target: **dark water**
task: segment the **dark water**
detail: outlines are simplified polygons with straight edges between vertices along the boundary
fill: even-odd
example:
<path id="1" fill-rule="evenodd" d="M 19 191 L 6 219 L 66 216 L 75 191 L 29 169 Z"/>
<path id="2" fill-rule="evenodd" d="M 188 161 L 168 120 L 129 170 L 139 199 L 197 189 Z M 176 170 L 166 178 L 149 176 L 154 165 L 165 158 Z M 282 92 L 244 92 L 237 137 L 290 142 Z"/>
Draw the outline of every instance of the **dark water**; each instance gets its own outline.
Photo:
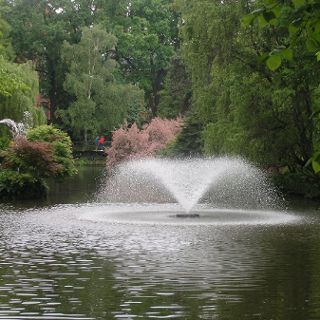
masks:
<path id="1" fill-rule="evenodd" d="M 2 205 L 0 211 L 0 319 L 207 319 L 274 319 L 289 320 L 320 319 L 320 228 L 317 205 L 303 204 L 292 214 L 301 218 L 290 223 L 211 225 L 177 223 L 173 225 L 106 222 L 82 219 L 84 211 L 88 214 L 103 210 L 103 205 L 95 204 L 79 205 L 74 203 L 89 201 L 101 170 L 87 167 L 80 177 L 58 187 L 51 196 L 47 203 L 37 203 L 36 208 L 18 209 Z M 75 204 L 50 206 L 58 199 L 60 203 L 73 203 Z"/>

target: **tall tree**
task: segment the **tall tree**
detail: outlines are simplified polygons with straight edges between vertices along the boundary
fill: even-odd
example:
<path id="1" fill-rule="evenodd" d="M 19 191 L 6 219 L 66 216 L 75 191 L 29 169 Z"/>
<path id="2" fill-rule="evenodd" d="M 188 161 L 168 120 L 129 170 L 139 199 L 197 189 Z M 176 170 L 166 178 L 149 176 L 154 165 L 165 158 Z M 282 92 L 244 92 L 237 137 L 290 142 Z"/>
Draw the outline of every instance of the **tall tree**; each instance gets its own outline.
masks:
<path id="1" fill-rule="evenodd" d="M 172 0 L 123 0 L 112 3 L 109 8 L 110 21 L 112 30 L 118 39 L 115 56 L 126 79 L 136 84 L 145 91 L 146 102 L 153 115 L 157 114 L 160 97 L 159 92 L 163 89 L 165 76 L 170 64 L 170 60 L 173 55 L 178 42 L 178 26 L 179 17 L 172 7 Z"/>
<path id="2" fill-rule="evenodd" d="M 287 1 L 273 0 L 263 0 L 253 5 L 251 13 L 243 17 L 244 24 L 249 25 L 258 22 L 258 25 L 262 28 L 271 26 L 278 30 L 281 29 L 285 34 L 285 42 L 281 41 L 275 44 L 267 62 L 268 66 L 272 69 L 277 69 L 281 64 L 282 60 L 290 60 L 292 56 L 292 51 L 295 50 L 295 44 L 300 43 L 301 50 L 313 54 L 320 62 L 320 7 L 318 1 L 300 0 L 291 0 Z"/>
<path id="3" fill-rule="evenodd" d="M 171 59 L 170 67 L 167 73 L 164 84 L 164 88 L 160 93 L 160 98 L 159 109 L 158 113 L 161 117 L 168 118 L 175 118 L 180 115 L 185 115 L 189 109 L 191 104 L 192 91 L 191 88 L 191 80 L 189 75 L 186 70 L 186 66 L 185 66 L 179 53 L 178 53 Z"/>
<path id="4" fill-rule="evenodd" d="M 14 54 L 10 36 L 11 27 L 9 25 L 3 17 L 6 14 L 0 9 L 0 56 L 4 57 L 5 59 L 12 60 L 14 56 Z M 1 0 L 0 3 L 0 7 L 1 9 L 2 4 Z"/>
<path id="5" fill-rule="evenodd" d="M 313 60 L 320 61 L 320 7 L 318 1 L 295 0 L 285 1 L 273 0 L 267 1 L 263 0 L 258 2 L 248 15 L 243 17 L 243 23 L 249 27 L 256 24 L 260 29 L 265 30 L 272 29 L 282 33 L 283 36 L 271 47 L 270 51 L 265 53 L 266 58 L 264 59 L 268 68 L 274 71 L 284 67 L 291 79 L 295 79 L 292 84 L 295 91 L 295 98 L 293 102 L 297 119 L 301 117 L 304 121 L 297 121 L 300 133 L 300 140 L 305 141 L 304 160 L 314 152 L 308 163 L 311 163 L 313 168 L 316 173 L 320 172 L 320 146 L 319 135 L 320 111 L 318 90 L 320 80 L 318 75 L 319 67 L 319 63 L 315 64 Z"/>
<path id="6" fill-rule="evenodd" d="M 47 0 L 20 0 L 12 2 L 7 1 L 7 18 L 12 27 L 11 34 L 14 48 L 17 56 L 16 61 L 20 63 L 31 59 L 35 65 L 40 77 L 40 90 L 43 96 L 49 100 L 51 109 L 51 113 L 54 121 L 55 110 L 59 107 L 68 105 L 70 98 L 63 89 L 63 84 L 65 77 L 66 67 L 61 59 L 61 48 L 64 41 L 66 40 L 72 43 L 78 42 L 81 36 L 81 28 L 84 26 L 90 26 L 94 22 L 98 8 L 99 2 L 83 0 L 72 1 L 56 0 L 51 1 Z"/>
<path id="7" fill-rule="evenodd" d="M 38 125 L 46 122 L 45 116 L 43 110 L 37 106 L 37 102 L 36 99 L 39 93 L 39 87 L 38 76 L 30 63 L 20 64 L 20 65 L 7 61 L 0 57 L 0 119 L 9 118 L 16 121 L 22 121 L 25 112 L 29 112 L 33 123 L 33 125 Z"/>
<path id="8" fill-rule="evenodd" d="M 313 56 L 304 50 L 301 41 L 296 42 L 292 49 L 292 59 L 287 59 L 276 72 L 272 72 L 264 63 L 272 54 L 272 48 L 287 35 L 282 30 L 271 27 L 261 30 L 254 24 L 249 27 L 242 26 L 240 21 L 248 12 L 250 2 L 245 1 L 239 2 L 215 2 L 204 0 L 199 0 L 191 2 L 179 1 L 183 15 L 184 24 L 182 29 L 184 58 L 192 76 L 193 92 L 193 107 L 203 124 L 204 153 L 232 153 L 241 154 L 263 163 L 280 163 L 288 165 L 292 168 L 305 165 L 313 153 L 314 146 L 318 138 L 313 115 L 317 108 L 319 100 L 316 93 L 319 82 L 319 66 Z M 290 56 L 290 50 L 282 53 Z"/>
<path id="9" fill-rule="evenodd" d="M 104 30 L 99 26 L 95 26 L 91 28 L 84 27 L 80 43 L 71 45 L 65 41 L 62 52 L 63 58 L 69 66 L 69 70 L 64 85 L 67 92 L 74 97 L 74 102 L 72 102 L 68 109 L 59 111 L 63 121 L 73 129 L 75 136 L 84 139 L 86 144 L 88 140 L 88 133 L 93 135 L 100 131 L 111 130 L 115 127 L 123 123 L 131 107 L 139 109 L 143 104 L 143 98 L 139 89 L 132 86 L 118 83 L 115 76 L 117 71 L 116 65 L 116 61 L 110 57 L 110 53 L 114 48 L 116 44 L 116 38 L 112 35 Z"/>

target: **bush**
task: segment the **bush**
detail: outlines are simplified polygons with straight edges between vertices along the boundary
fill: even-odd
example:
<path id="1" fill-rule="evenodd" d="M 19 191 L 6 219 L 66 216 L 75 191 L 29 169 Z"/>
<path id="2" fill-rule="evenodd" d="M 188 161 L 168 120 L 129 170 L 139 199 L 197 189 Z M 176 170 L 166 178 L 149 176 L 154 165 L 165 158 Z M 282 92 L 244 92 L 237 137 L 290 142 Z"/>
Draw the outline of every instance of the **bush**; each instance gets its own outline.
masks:
<path id="1" fill-rule="evenodd" d="M 44 196 L 47 191 L 46 185 L 44 179 L 50 177 L 62 177 L 75 174 L 76 170 L 72 156 L 71 141 L 67 134 L 51 126 L 42 126 L 28 130 L 27 137 L 17 136 L 4 151 L 0 151 L 0 198 L 38 198 Z"/>
<path id="2" fill-rule="evenodd" d="M 113 132 L 111 146 L 107 151 L 108 157 L 108 167 L 111 167 L 123 161 L 127 160 L 147 157 L 155 155 L 166 147 L 175 137 L 181 130 L 182 123 L 182 119 L 178 118 L 174 120 L 163 119 L 159 118 L 154 118 L 148 125 L 144 126 L 142 130 L 139 129 L 135 123 L 130 127 L 123 127 L 118 129 Z"/>
<path id="3" fill-rule="evenodd" d="M 284 173 L 280 174 L 279 173 L 274 175 L 273 180 L 275 184 L 283 193 L 296 195 L 301 196 L 312 199 L 320 199 L 320 181 L 319 176 L 316 175 L 311 171 L 306 168 L 300 170 L 295 172 L 290 172 L 288 171 Z"/>
<path id="4" fill-rule="evenodd" d="M 55 161 L 52 146 L 48 143 L 37 141 L 28 141 L 25 137 L 19 136 L 12 142 L 10 147 L 6 151 L 2 153 L 3 158 L 4 158 L 2 166 L 5 168 L 10 168 L 16 170 L 20 172 L 30 173 L 33 177 L 40 178 L 54 176 L 58 176 L 63 170 L 63 166 Z"/>
<path id="5" fill-rule="evenodd" d="M 61 167 L 58 171 L 58 176 L 69 176 L 75 174 L 76 170 L 72 154 L 72 143 L 70 137 L 64 132 L 50 125 L 43 125 L 35 128 L 31 129 L 27 132 L 27 139 L 30 141 L 35 141 L 48 143 L 52 149 L 52 154 L 54 162 Z"/>
<path id="6" fill-rule="evenodd" d="M 0 199 L 25 199 L 45 197 L 47 191 L 47 187 L 43 180 L 35 178 L 29 173 L 21 173 L 16 171 L 4 169 L 0 171 Z"/>

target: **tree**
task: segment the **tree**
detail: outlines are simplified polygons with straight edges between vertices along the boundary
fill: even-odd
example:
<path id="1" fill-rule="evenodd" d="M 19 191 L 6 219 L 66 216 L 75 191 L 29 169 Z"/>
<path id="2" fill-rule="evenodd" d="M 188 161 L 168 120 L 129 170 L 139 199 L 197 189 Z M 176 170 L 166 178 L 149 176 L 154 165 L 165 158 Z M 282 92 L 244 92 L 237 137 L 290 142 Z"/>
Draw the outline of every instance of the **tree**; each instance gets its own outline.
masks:
<path id="1" fill-rule="evenodd" d="M 177 55 L 172 58 L 169 69 L 166 76 L 163 89 L 160 93 L 160 100 L 159 104 L 158 111 L 159 116 L 166 118 L 175 118 L 181 115 L 185 115 L 190 108 L 191 104 L 192 91 L 191 86 L 191 80 L 186 70 L 186 66 L 184 64 L 180 55 Z"/>
<path id="2" fill-rule="evenodd" d="M 0 119 L 7 118 L 20 122 L 23 120 L 25 112 L 29 112 L 31 115 L 32 125 L 37 125 L 45 123 L 46 119 L 42 108 L 38 107 L 36 102 L 36 98 L 39 93 L 38 80 L 37 74 L 30 63 L 20 64 L 20 65 L 6 61 L 0 56 Z"/>
<path id="3" fill-rule="evenodd" d="M 82 27 L 92 25 L 96 18 L 98 7 L 103 2 L 96 2 L 83 0 L 71 1 L 25 0 L 20 0 L 12 2 L 7 1 L 4 9 L 8 23 L 15 28 L 11 29 L 10 34 L 16 55 L 16 61 L 20 63 L 29 60 L 33 61 L 40 78 L 40 90 L 42 95 L 48 99 L 51 111 L 52 121 L 56 122 L 60 120 L 55 118 L 55 112 L 58 107 L 69 105 L 70 97 L 63 89 L 63 84 L 65 79 L 66 67 L 61 59 L 61 50 L 64 40 L 72 44 L 78 42 L 81 36 L 81 31 Z"/>
<path id="4" fill-rule="evenodd" d="M 53 175 L 62 177 L 75 175 L 76 171 L 74 164 L 72 153 L 72 143 L 70 137 L 63 131 L 58 129 L 51 125 L 43 125 L 29 130 L 26 136 L 27 140 L 31 142 L 42 142 L 49 145 L 52 152 L 52 158 L 56 165 L 59 169 Z"/>
<path id="5" fill-rule="evenodd" d="M 265 57 L 263 60 L 271 71 L 278 71 L 282 68 L 289 79 L 291 79 L 291 85 L 294 91 L 294 99 L 293 103 L 295 110 L 300 139 L 305 146 L 300 162 L 311 164 L 313 169 L 316 173 L 320 172 L 320 149 L 318 132 L 319 124 L 319 100 L 318 95 L 319 79 L 318 75 L 319 67 L 313 60 L 320 61 L 320 9 L 319 4 L 315 1 L 296 0 L 284 2 L 276 0 L 260 1 L 255 10 L 252 9 L 250 14 L 243 17 L 243 22 L 249 29 L 251 25 L 256 25 L 263 30 L 270 29 L 275 30 L 282 35 L 264 55 Z M 303 118 L 301 122 L 299 118 Z"/>
<path id="6" fill-rule="evenodd" d="M 51 116 L 50 121 L 62 125 L 60 117 L 56 110 L 67 110 L 74 101 L 74 95 L 65 89 L 66 74 L 70 70 L 67 59 L 62 59 L 63 44 L 66 40 L 71 46 L 80 43 L 83 28 L 104 25 L 102 29 L 116 36 L 118 44 L 107 54 L 118 62 L 120 70 L 115 77 L 123 84 L 132 84 L 130 91 L 135 91 L 136 85 L 144 91 L 147 108 L 153 115 L 157 114 L 160 97 L 160 92 L 163 88 L 166 73 L 170 66 L 170 60 L 179 44 L 178 29 L 179 16 L 172 6 L 172 0 L 123 0 L 93 1 L 79 0 L 73 1 L 20 0 L 13 2 L 7 2 L 3 10 L 8 21 L 14 28 L 10 31 L 17 62 L 33 61 L 40 78 L 40 89 L 41 95 L 47 102 Z M 121 89 L 119 95 L 127 90 Z M 136 107 L 132 114 L 137 114 Z M 138 109 L 142 109 L 139 102 Z M 67 125 L 66 120 L 63 125 Z"/>
<path id="7" fill-rule="evenodd" d="M 112 140 L 111 147 L 107 150 L 108 158 L 107 166 L 110 168 L 124 161 L 127 161 L 131 159 L 136 159 L 149 157 L 155 155 L 164 149 L 169 143 L 173 141 L 176 136 L 181 130 L 182 120 L 181 118 L 173 119 L 163 119 L 156 117 L 150 123 L 146 125 L 140 130 L 135 123 L 129 127 L 122 127 L 114 131 L 112 135 Z"/>
<path id="8" fill-rule="evenodd" d="M 59 110 L 59 113 L 66 124 L 71 127 L 77 137 L 84 139 L 86 144 L 88 140 L 88 133 L 94 135 L 98 132 L 104 130 L 111 130 L 124 122 L 130 109 L 134 108 L 141 109 L 143 102 L 143 98 L 138 88 L 132 86 L 119 83 L 116 78 L 117 66 L 115 60 L 110 57 L 110 53 L 114 48 L 116 44 L 116 39 L 112 34 L 108 33 L 99 26 L 95 26 L 91 28 L 84 28 L 80 42 L 77 44 L 71 45 L 65 41 L 62 52 L 63 59 L 67 62 L 70 67 L 64 85 L 67 92 L 74 97 L 74 102 L 65 110 Z"/>
<path id="9" fill-rule="evenodd" d="M 3 19 L 3 14 L 0 9 L 0 56 L 8 60 L 11 60 L 14 56 L 14 54 L 11 41 L 10 34 L 11 29 L 8 23 Z M 0 2 L 0 7 L 3 5 L 1 0 Z"/>
<path id="10" fill-rule="evenodd" d="M 297 41 L 291 50 L 293 58 L 286 61 L 276 72 L 272 72 L 265 63 L 272 49 L 285 36 L 283 31 L 273 27 L 261 29 L 254 24 L 249 27 L 241 25 L 241 20 L 248 12 L 249 2 L 215 2 L 200 0 L 191 2 L 181 1 L 179 3 L 184 22 L 182 29 L 183 47 L 183 56 L 192 78 L 193 100 L 193 108 L 196 112 L 202 125 L 203 151 L 207 154 L 235 153 L 244 155 L 255 161 L 266 164 L 280 163 L 288 166 L 293 170 L 305 165 L 311 156 L 319 138 L 317 133 L 314 115 L 317 111 L 318 101 L 317 94 L 319 67 L 313 56 L 304 50 L 304 43 Z"/>
<path id="11" fill-rule="evenodd" d="M 299 0 L 282 1 L 276 0 L 264 0 L 253 6 L 251 13 L 243 17 L 243 24 L 249 25 L 255 22 L 262 28 L 271 26 L 276 29 L 281 29 L 285 36 L 280 42 L 276 43 L 270 52 L 270 55 L 266 61 L 268 66 L 271 70 L 275 70 L 280 67 L 282 60 L 291 60 L 297 43 L 300 43 L 301 50 L 313 54 L 320 62 L 320 8 L 317 1 Z"/>
<path id="12" fill-rule="evenodd" d="M 116 48 L 115 57 L 119 64 L 123 75 L 128 80 L 133 83 L 138 84 L 140 88 L 144 90 L 147 105 L 153 116 L 157 114 L 160 98 L 159 94 L 163 87 L 165 76 L 170 64 L 170 61 L 178 44 L 178 30 L 177 26 L 179 19 L 178 14 L 172 9 L 172 0 L 136 0 L 132 1 L 124 0 L 113 4 L 112 10 L 109 11 L 110 17 L 111 27 L 118 40 Z"/>
<path id="13" fill-rule="evenodd" d="M 43 125 L 29 130 L 26 137 L 22 136 L 17 136 L 12 142 L 9 147 L 0 152 L 0 198 L 39 198 L 45 196 L 48 188 L 45 182 L 45 178 L 52 177 L 61 177 L 70 176 L 76 173 L 72 156 L 71 141 L 67 134 L 52 126 Z"/>

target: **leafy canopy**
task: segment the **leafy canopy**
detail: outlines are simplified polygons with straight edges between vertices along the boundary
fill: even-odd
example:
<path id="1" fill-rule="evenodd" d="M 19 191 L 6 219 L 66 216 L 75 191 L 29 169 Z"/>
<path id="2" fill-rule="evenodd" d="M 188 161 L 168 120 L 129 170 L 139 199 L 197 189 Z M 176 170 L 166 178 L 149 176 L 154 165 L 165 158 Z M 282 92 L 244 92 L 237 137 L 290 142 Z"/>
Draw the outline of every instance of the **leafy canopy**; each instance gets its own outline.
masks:
<path id="1" fill-rule="evenodd" d="M 71 128 L 77 137 L 86 139 L 89 132 L 92 136 L 101 131 L 110 130 L 124 122 L 129 112 L 134 113 L 133 109 L 141 110 L 143 105 L 143 96 L 139 89 L 131 85 L 123 84 L 117 80 L 117 63 L 110 55 L 116 44 L 116 38 L 111 34 L 107 32 L 100 26 L 95 26 L 91 28 L 84 28 L 82 34 L 81 41 L 77 44 L 71 45 L 65 41 L 62 52 L 63 59 L 70 65 L 64 85 L 66 91 L 74 97 L 74 101 L 71 104 L 68 109 L 59 111 L 65 124 Z"/>

